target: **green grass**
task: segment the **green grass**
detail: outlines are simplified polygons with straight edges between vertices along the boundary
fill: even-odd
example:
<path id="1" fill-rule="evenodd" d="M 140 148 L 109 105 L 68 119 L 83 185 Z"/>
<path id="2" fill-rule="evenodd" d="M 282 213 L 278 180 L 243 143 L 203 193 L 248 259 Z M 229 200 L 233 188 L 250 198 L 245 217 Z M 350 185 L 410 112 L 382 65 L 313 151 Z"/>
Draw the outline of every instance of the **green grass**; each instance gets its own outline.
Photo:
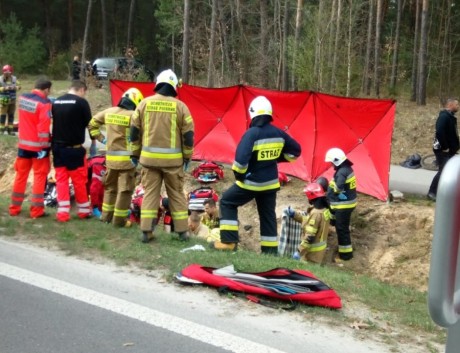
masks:
<path id="1" fill-rule="evenodd" d="M 210 250 L 203 252 L 192 251 L 181 253 L 180 249 L 202 243 L 207 249 L 207 244 L 197 239 L 193 239 L 186 243 L 178 241 L 172 234 L 160 233 L 152 243 L 144 244 L 139 241 L 140 232 L 137 226 L 130 228 L 115 228 L 111 225 L 102 223 L 95 219 L 81 220 L 75 217 L 65 224 L 58 224 L 54 219 L 55 209 L 49 209 L 50 217 L 34 220 L 28 218 L 27 212 L 16 218 L 11 218 L 7 213 L 9 198 L 5 195 L 0 195 L 0 203 L 2 211 L 0 215 L 0 236 L 9 237 L 26 238 L 32 243 L 46 244 L 52 247 L 57 247 L 70 255 L 76 255 L 88 259 L 105 258 L 113 261 L 118 265 L 134 265 L 145 270 L 161 270 L 167 280 L 172 281 L 173 275 L 190 264 L 195 263 L 212 267 L 220 267 L 233 264 L 237 270 L 247 272 L 256 272 L 278 267 L 297 268 L 309 270 L 339 293 L 345 310 L 335 311 L 301 305 L 299 310 L 310 318 L 319 317 L 331 323 L 339 324 L 361 320 L 369 325 L 368 330 L 378 330 L 381 325 L 399 326 L 403 328 L 401 332 L 408 330 L 433 335 L 435 341 L 442 342 L 445 338 L 445 332 L 433 323 L 427 311 L 427 294 L 410 288 L 389 285 L 369 277 L 353 273 L 345 269 L 332 266 L 320 266 L 296 261 L 291 259 L 264 255 L 256 255 L 252 252 L 240 250 L 236 253 L 219 252 Z M 366 309 L 367 315 L 356 317 L 351 308 L 356 306 Z"/>

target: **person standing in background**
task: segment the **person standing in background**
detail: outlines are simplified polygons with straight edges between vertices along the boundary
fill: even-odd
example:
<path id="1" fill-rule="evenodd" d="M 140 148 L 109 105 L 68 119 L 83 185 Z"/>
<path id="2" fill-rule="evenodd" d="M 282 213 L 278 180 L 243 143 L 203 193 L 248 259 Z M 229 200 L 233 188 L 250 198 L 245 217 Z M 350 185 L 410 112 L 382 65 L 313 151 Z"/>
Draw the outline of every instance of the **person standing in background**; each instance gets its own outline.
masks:
<path id="1" fill-rule="evenodd" d="M 16 216 L 20 214 L 25 196 L 28 177 L 31 169 L 33 170 L 34 178 L 31 197 L 30 218 L 37 218 L 45 216 L 44 201 L 44 195 L 47 178 L 50 168 L 50 160 L 49 156 L 50 144 L 51 102 L 48 98 L 51 90 L 52 82 L 44 78 L 40 78 L 35 83 L 34 88 L 31 93 L 26 93 L 20 96 L 19 101 L 19 129 L 18 152 L 14 167 L 16 173 L 11 198 L 11 203 L 9 207 L 9 215 Z"/>
<path id="2" fill-rule="evenodd" d="M 435 135 L 433 145 L 433 149 L 438 167 L 438 171 L 432 181 L 428 191 L 427 198 L 433 201 L 436 201 L 437 190 L 439 181 L 442 171 L 448 160 L 458 152 L 460 145 L 457 124 L 457 119 L 454 114 L 459 110 L 459 101 L 453 98 L 449 98 L 446 103 L 445 109 L 441 110 L 437 119 L 435 127 Z"/>
<path id="3" fill-rule="evenodd" d="M 13 74 L 13 67 L 7 64 L 3 66 L 2 71 L 2 76 L 0 76 L 0 134 L 3 135 L 5 131 L 10 135 L 14 135 L 14 118 L 16 107 L 16 102 L 17 92 L 21 87 L 19 82 Z"/>
<path id="4" fill-rule="evenodd" d="M 52 144 L 53 162 L 55 169 L 58 206 L 56 217 L 58 222 L 66 222 L 70 220 L 70 200 L 69 177 L 73 183 L 78 211 L 77 212 L 79 218 L 83 219 L 91 216 L 90 204 L 86 185 L 88 177 L 86 154 L 86 150 L 83 146 L 85 139 L 85 133 L 92 116 L 89 104 L 84 97 L 87 91 L 87 86 L 83 81 L 72 81 L 69 91 L 55 100 L 52 106 L 52 115 L 53 119 L 52 134 Z"/>
<path id="5" fill-rule="evenodd" d="M 72 80 L 80 80 L 81 67 L 81 63 L 80 58 L 78 55 L 75 55 L 73 59 L 72 66 Z"/>

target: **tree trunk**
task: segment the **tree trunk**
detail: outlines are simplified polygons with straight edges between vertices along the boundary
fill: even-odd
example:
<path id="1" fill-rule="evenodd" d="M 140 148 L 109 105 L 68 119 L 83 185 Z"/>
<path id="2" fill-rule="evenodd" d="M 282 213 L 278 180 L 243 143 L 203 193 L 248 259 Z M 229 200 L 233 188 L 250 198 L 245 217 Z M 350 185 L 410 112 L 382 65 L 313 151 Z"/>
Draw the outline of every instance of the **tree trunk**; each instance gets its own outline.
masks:
<path id="1" fill-rule="evenodd" d="M 383 0 L 377 0 L 376 24 L 375 31 L 374 55 L 374 90 L 376 97 L 380 97 L 380 42 L 381 32 L 382 12 Z"/>
<path id="2" fill-rule="evenodd" d="M 127 50 L 133 47 L 132 38 L 132 27 L 134 14 L 135 8 L 135 0 L 131 0 L 130 4 L 128 20 L 127 29 L 127 39 L 126 46 Z"/>
<path id="3" fill-rule="evenodd" d="M 323 17 L 322 15 L 324 10 L 324 0 L 319 0 L 319 8 L 316 21 L 316 38 L 314 60 L 314 86 L 317 91 L 322 91 L 322 66 L 323 62 L 322 58 L 323 52 L 323 38 L 324 34 Z"/>
<path id="4" fill-rule="evenodd" d="M 42 7 L 44 12 L 45 26 L 45 35 L 47 40 L 49 52 L 49 58 L 51 59 L 55 54 L 56 50 L 54 41 L 52 37 L 52 28 L 50 12 L 49 1 L 47 0 L 43 0 L 42 3 Z"/>
<path id="5" fill-rule="evenodd" d="M 428 31 L 428 0 L 422 0 L 422 7 L 420 29 L 420 47 L 419 51 L 418 74 L 417 97 L 417 105 L 426 105 L 426 83 L 427 77 L 426 73 L 427 61 L 427 53 Z"/>
<path id="6" fill-rule="evenodd" d="M 341 14 L 342 0 L 337 0 L 337 11 L 336 18 L 335 33 L 334 46 L 334 50 L 332 54 L 333 59 L 332 63 L 331 72 L 331 79 L 330 88 L 332 92 L 336 92 L 337 87 L 336 86 L 336 75 L 337 65 L 339 46 L 340 31 L 341 23 L 340 25 L 341 18 Z"/>
<path id="7" fill-rule="evenodd" d="M 268 66 L 269 62 L 268 47 L 268 19 L 267 0 L 260 0 L 260 60 L 259 58 L 260 66 L 260 82 L 262 87 L 267 88 L 269 87 L 268 78 Z"/>
<path id="8" fill-rule="evenodd" d="M 411 101 L 415 102 L 417 95 L 417 86 L 418 86 L 417 82 L 418 76 L 417 78 L 418 57 L 417 52 L 418 54 L 419 43 L 420 21 L 420 10 L 421 12 L 420 1 L 422 0 L 415 0 L 416 6 L 416 17 L 415 21 L 414 40 L 413 48 L 412 65 L 411 81 L 412 83 Z"/>
<path id="9" fill-rule="evenodd" d="M 352 63 L 351 54 L 352 39 L 353 19 L 352 17 L 353 13 L 353 1 L 349 0 L 349 22 L 348 33 L 347 54 L 347 75 L 346 96 L 348 97 L 350 96 L 351 86 Z"/>
<path id="10" fill-rule="evenodd" d="M 394 94 L 396 87 L 396 83 L 398 71 L 398 64 L 399 46 L 400 30 L 401 20 L 401 16 L 403 8 L 403 3 L 402 5 L 403 0 L 397 0 L 397 17 L 395 33 L 394 47 L 393 54 L 392 65 L 392 69 L 390 81 L 390 91 Z"/>
<path id="11" fill-rule="evenodd" d="M 295 75 L 295 71 L 297 58 L 297 54 L 300 40 L 300 33 L 302 25 L 302 18 L 303 0 L 297 0 L 296 16 L 295 29 L 294 43 L 293 54 L 293 60 L 292 67 L 293 69 L 292 74 L 291 85 L 293 90 L 297 90 L 297 81 Z"/>
<path id="12" fill-rule="evenodd" d="M 207 87 L 214 88 L 214 61 L 216 41 L 217 22 L 218 0 L 212 0 L 212 9 L 210 33 L 209 57 L 208 64 L 207 83 Z"/>
<path id="13" fill-rule="evenodd" d="M 289 6 L 290 0 L 284 0 L 284 12 L 282 24 L 282 32 L 281 53 L 280 58 L 281 62 L 280 83 L 278 87 L 284 91 L 288 90 L 288 79 L 287 56 L 287 42 L 288 38 L 289 20 Z"/>
<path id="14" fill-rule="evenodd" d="M 370 96 L 371 82 L 370 72 L 371 60 L 372 37 L 373 22 L 374 8 L 374 4 L 375 0 L 369 0 L 369 13 L 368 11 L 369 16 L 368 21 L 367 36 L 366 47 L 365 62 L 363 75 L 362 90 L 366 95 Z"/>
<path id="15" fill-rule="evenodd" d="M 190 11 L 191 13 L 190 7 L 191 5 L 190 0 L 184 0 L 184 16 L 183 39 L 183 43 L 182 47 L 183 51 L 182 56 L 182 78 L 184 82 L 188 83 L 189 79 L 189 59 L 190 55 L 189 51 L 190 39 Z"/>
<path id="16" fill-rule="evenodd" d="M 227 26 L 225 21 L 223 1 L 219 0 L 217 1 L 218 7 L 218 18 L 220 34 L 221 48 L 222 56 L 221 75 L 223 82 L 229 75 L 228 79 L 231 79 L 230 75 L 226 71 L 230 72 L 230 58 L 228 40 L 228 33 Z M 225 85 L 225 82 L 222 83 Z"/>
<path id="17" fill-rule="evenodd" d="M 73 23 L 73 15 L 74 9 L 73 4 L 73 0 L 68 0 L 67 23 L 68 21 L 69 48 L 71 48 L 74 40 Z"/>
<path id="18" fill-rule="evenodd" d="M 101 0 L 101 7 L 102 27 L 102 56 L 106 56 L 107 54 L 107 22 L 106 20 L 107 16 L 106 9 L 105 0 Z"/>
<path id="19" fill-rule="evenodd" d="M 84 74 L 79 76 L 84 80 L 82 81 L 86 81 L 86 53 L 88 44 L 89 27 L 90 29 L 91 16 L 92 6 L 93 0 L 88 0 L 88 2 L 86 18 L 82 48 L 81 69 L 81 73 Z"/>

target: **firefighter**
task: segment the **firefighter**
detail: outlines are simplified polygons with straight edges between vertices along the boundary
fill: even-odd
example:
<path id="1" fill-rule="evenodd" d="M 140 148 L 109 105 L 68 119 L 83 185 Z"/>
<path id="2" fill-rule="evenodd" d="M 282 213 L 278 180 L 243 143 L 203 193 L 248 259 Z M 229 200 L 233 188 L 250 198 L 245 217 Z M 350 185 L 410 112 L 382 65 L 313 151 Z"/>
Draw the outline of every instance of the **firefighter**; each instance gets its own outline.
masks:
<path id="1" fill-rule="evenodd" d="M 104 197 L 102 207 L 101 221 L 111 223 L 115 226 L 129 226 L 131 222 L 127 222 L 131 197 L 135 187 L 135 172 L 139 157 L 139 150 L 134 151 L 129 140 L 129 134 L 131 117 L 138 104 L 142 101 L 143 97 L 142 93 L 136 88 L 129 88 L 122 96 L 117 106 L 109 108 L 95 115 L 91 120 L 89 124 L 89 131 L 92 139 L 96 139 L 106 145 L 106 165 L 107 169 L 104 182 Z M 100 132 L 100 127 L 105 124 L 106 126 L 106 136 Z"/>
<path id="2" fill-rule="evenodd" d="M 332 212 L 335 217 L 335 226 L 338 239 L 338 255 L 335 259 L 336 262 L 347 261 L 353 259 L 353 251 L 350 233 L 350 227 L 351 215 L 357 204 L 357 194 L 356 190 L 357 184 L 353 169 L 353 164 L 346 156 L 343 150 L 339 148 L 332 148 L 327 151 L 325 158 L 325 162 L 331 162 L 335 171 L 333 178 L 330 182 L 328 187 L 327 196 Z"/>
<path id="3" fill-rule="evenodd" d="M 50 147 L 51 102 L 48 98 L 52 85 L 51 81 L 44 78 L 40 78 L 35 82 L 34 89 L 29 93 L 25 93 L 19 97 L 19 128 L 18 153 L 14 167 L 16 172 L 9 210 L 10 216 L 17 216 L 21 212 L 22 204 L 24 200 L 27 181 L 31 168 L 34 174 L 34 179 L 32 187 L 30 214 L 30 218 L 37 218 L 45 216 L 44 199 L 44 193 L 50 166 L 49 152 Z"/>
<path id="4" fill-rule="evenodd" d="M 16 107 L 16 102 L 17 92 L 21 87 L 19 82 L 13 74 L 13 67 L 10 65 L 4 65 L 2 69 L 2 76 L 0 76 L 0 134 L 3 135 L 5 131 L 10 135 L 14 135 L 14 118 Z"/>
<path id="5" fill-rule="evenodd" d="M 203 204 L 204 206 L 204 213 L 201 217 L 201 222 L 205 225 L 210 229 L 219 228 L 219 212 L 217 207 L 216 202 L 213 198 L 210 198 L 205 200 Z"/>
<path id="6" fill-rule="evenodd" d="M 132 118 L 130 137 L 134 146 L 140 149 L 140 163 L 142 167 L 142 178 L 141 182 L 145 189 L 141 210 L 141 220 L 140 225 L 142 233 L 142 242 L 146 243 L 153 238 L 153 221 L 157 218 L 161 187 L 164 180 L 175 231 L 179 235 L 179 239 L 184 240 L 188 239 L 188 207 L 183 188 L 184 180 L 184 173 L 187 169 L 193 152 L 194 134 L 194 123 L 188 107 L 181 101 L 176 98 L 177 94 L 178 79 L 175 73 L 168 69 L 160 73 L 157 77 L 154 95 L 146 98 L 139 104 Z"/>
<path id="7" fill-rule="evenodd" d="M 53 138 L 52 143 L 53 162 L 55 170 L 58 206 L 56 216 L 57 222 L 66 222 L 70 220 L 70 201 L 69 178 L 71 179 L 74 188 L 76 204 L 78 209 L 77 214 L 80 219 L 91 218 L 91 212 L 87 189 L 88 170 L 87 169 L 86 150 L 83 146 L 85 139 L 85 134 L 88 124 L 91 119 L 91 110 L 88 102 L 84 97 L 87 91 L 87 87 L 85 83 L 81 81 L 75 80 L 71 82 L 69 91 L 55 100 L 52 106 L 52 113 L 53 119 L 52 134 Z"/>
<path id="8" fill-rule="evenodd" d="M 277 234 L 277 226 L 275 209 L 276 203 L 276 194 L 280 187 L 277 163 L 287 161 L 291 162 L 301 155 L 301 146 L 285 132 L 272 125 L 272 105 L 265 96 L 259 96 L 252 101 L 249 108 L 249 113 L 251 120 L 250 127 L 243 136 L 237 147 L 235 158 L 232 167 L 236 181 L 223 195 L 220 201 L 220 241 L 211 243 L 211 247 L 220 250 L 236 251 L 239 240 L 238 229 L 238 207 L 243 205 L 255 198 L 260 221 L 261 253 L 277 254 L 278 247 Z"/>
<path id="9" fill-rule="evenodd" d="M 290 206 L 288 209 L 289 216 L 298 222 L 302 223 L 302 232 L 303 230 L 302 240 L 298 248 L 298 255 L 294 254 L 294 258 L 299 258 L 305 261 L 321 264 L 324 258 L 326 252 L 329 227 L 331 215 L 324 188 L 318 183 L 315 182 L 307 184 L 303 191 L 312 207 L 305 216 L 300 212 L 296 212 Z"/>

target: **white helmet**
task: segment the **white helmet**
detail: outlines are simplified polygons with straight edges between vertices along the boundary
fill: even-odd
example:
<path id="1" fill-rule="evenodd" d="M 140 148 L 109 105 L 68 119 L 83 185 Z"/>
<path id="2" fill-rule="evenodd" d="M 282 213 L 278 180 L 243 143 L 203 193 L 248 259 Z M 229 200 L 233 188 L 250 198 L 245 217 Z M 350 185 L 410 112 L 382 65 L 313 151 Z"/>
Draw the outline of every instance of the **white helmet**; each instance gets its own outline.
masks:
<path id="1" fill-rule="evenodd" d="M 170 69 L 161 72 L 157 77 L 156 81 L 156 85 L 160 84 L 161 83 L 166 83 L 170 85 L 176 90 L 176 88 L 178 84 L 178 80 L 176 74 Z"/>
<path id="2" fill-rule="evenodd" d="M 143 99 L 144 98 L 141 92 L 136 88 L 132 87 L 133 88 L 129 88 L 123 95 L 123 97 L 125 97 L 132 101 L 135 104 L 136 108 L 137 106 Z"/>
<path id="3" fill-rule="evenodd" d="M 263 115 L 268 115 L 272 116 L 272 106 L 270 102 L 266 97 L 262 96 L 258 96 L 252 101 L 248 110 L 249 110 L 250 118 L 253 119 L 258 116 Z"/>
<path id="4" fill-rule="evenodd" d="M 341 164 L 347 159 L 345 153 L 339 148 L 332 148 L 327 151 L 325 158 L 325 161 L 333 163 L 335 166 L 339 166 Z"/>

